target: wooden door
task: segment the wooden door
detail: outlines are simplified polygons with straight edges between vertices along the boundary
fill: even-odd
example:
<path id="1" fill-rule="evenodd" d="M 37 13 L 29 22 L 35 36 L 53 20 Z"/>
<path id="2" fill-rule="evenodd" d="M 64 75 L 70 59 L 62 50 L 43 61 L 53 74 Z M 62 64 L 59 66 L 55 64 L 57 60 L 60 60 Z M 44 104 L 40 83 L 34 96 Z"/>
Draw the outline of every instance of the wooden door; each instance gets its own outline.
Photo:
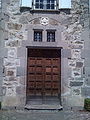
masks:
<path id="1" fill-rule="evenodd" d="M 28 62 L 27 71 L 27 96 L 43 96 L 41 97 L 50 96 L 56 96 L 60 95 L 60 91 L 61 87 L 60 82 L 60 51 L 58 50 L 45 50 L 32 49 L 28 50 L 28 59 L 27 64 Z"/>

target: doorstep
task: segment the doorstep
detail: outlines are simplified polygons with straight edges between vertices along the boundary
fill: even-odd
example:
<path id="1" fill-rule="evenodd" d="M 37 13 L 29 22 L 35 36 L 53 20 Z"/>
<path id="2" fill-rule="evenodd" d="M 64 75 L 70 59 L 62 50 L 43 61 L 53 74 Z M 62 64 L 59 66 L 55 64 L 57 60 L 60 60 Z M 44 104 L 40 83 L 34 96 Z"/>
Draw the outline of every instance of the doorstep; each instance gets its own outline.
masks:
<path id="1" fill-rule="evenodd" d="M 60 105 L 48 105 L 44 104 L 40 105 L 28 105 L 28 103 L 25 107 L 25 109 L 30 110 L 63 110 L 63 107 Z"/>

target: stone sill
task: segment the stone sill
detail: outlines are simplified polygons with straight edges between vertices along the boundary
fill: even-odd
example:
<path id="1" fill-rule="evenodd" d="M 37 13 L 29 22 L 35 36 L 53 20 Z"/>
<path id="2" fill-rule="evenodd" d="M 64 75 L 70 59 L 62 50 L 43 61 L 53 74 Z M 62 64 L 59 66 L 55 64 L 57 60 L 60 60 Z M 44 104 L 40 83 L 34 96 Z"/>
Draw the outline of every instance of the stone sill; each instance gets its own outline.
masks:
<path id="1" fill-rule="evenodd" d="M 29 11 L 32 13 L 39 13 L 37 12 L 44 13 L 58 13 L 59 14 L 61 12 L 65 12 L 66 14 L 70 14 L 71 8 L 63 8 L 55 10 L 53 9 L 47 9 L 49 10 L 45 9 L 47 10 L 41 9 L 33 9 L 29 7 L 20 7 L 20 12 L 24 12 Z"/>

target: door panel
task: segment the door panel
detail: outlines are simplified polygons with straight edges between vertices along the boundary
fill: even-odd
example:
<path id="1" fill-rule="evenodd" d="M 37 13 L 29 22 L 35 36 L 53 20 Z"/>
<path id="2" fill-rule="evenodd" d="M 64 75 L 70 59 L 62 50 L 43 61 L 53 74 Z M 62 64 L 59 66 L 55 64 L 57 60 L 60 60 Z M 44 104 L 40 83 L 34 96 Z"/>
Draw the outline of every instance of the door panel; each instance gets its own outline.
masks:
<path id="1" fill-rule="evenodd" d="M 49 66 L 48 68 L 47 66 L 45 72 L 48 73 L 52 74 L 51 73 L 51 67 Z"/>
<path id="2" fill-rule="evenodd" d="M 59 77 L 59 75 L 57 75 L 53 74 L 52 81 L 58 81 Z"/>
<path id="3" fill-rule="evenodd" d="M 29 82 L 28 84 L 29 88 L 30 88 L 34 89 L 35 87 L 35 82 L 31 81 L 33 82 Z"/>
<path id="4" fill-rule="evenodd" d="M 28 65 L 35 65 L 35 58 L 28 58 Z"/>
<path id="5" fill-rule="evenodd" d="M 48 96 L 57 96 L 57 98 L 60 93 L 60 88 L 61 90 L 60 85 L 60 52 L 59 52 L 56 50 L 47 50 L 49 51 L 45 50 L 28 50 L 28 59 L 27 63 L 28 61 L 27 72 L 27 96 L 38 96 L 38 95 L 43 97 Z"/>
<path id="6" fill-rule="evenodd" d="M 35 69 L 35 66 L 30 66 L 28 69 L 29 74 L 30 73 L 34 73 Z"/>
<path id="7" fill-rule="evenodd" d="M 45 63 L 47 66 L 51 65 L 51 59 L 46 59 Z"/>
<path id="8" fill-rule="evenodd" d="M 28 74 L 27 78 L 28 76 L 28 82 L 32 81 L 36 81 L 34 80 L 36 79 L 34 74 Z"/>
<path id="9" fill-rule="evenodd" d="M 42 66 L 37 66 L 36 69 L 36 73 L 42 73 L 43 71 L 43 70 Z"/>
<path id="10" fill-rule="evenodd" d="M 45 81 L 51 81 L 52 77 L 50 73 L 50 75 L 48 74 L 46 74 L 45 77 Z"/>
<path id="11" fill-rule="evenodd" d="M 41 74 L 36 74 L 35 79 L 36 77 L 36 81 L 41 81 L 42 83 L 43 79 L 43 75 Z"/>

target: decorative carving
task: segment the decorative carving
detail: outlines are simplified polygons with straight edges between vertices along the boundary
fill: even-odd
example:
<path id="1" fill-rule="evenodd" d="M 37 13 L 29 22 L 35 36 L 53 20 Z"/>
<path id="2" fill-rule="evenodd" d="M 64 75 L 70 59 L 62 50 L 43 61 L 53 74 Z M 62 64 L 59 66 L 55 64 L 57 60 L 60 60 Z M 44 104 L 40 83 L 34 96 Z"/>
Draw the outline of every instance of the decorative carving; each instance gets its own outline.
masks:
<path id="1" fill-rule="evenodd" d="M 49 23 L 49 18 L 47 17 L 43 17 L 40 19 L 40 23 L 43 25 L 48 25 Z"/>
<path id="2" fill-rule="evenodd" d="M 60 23 L 56 20 L 51 18 L 45 17 L 39 17 L 41 18 L 36 18 L 31 21 L 31 24 L 40 24 L 45 26 L 49 24 L 54 25 L 52 26 L 57 25 Z"/>

